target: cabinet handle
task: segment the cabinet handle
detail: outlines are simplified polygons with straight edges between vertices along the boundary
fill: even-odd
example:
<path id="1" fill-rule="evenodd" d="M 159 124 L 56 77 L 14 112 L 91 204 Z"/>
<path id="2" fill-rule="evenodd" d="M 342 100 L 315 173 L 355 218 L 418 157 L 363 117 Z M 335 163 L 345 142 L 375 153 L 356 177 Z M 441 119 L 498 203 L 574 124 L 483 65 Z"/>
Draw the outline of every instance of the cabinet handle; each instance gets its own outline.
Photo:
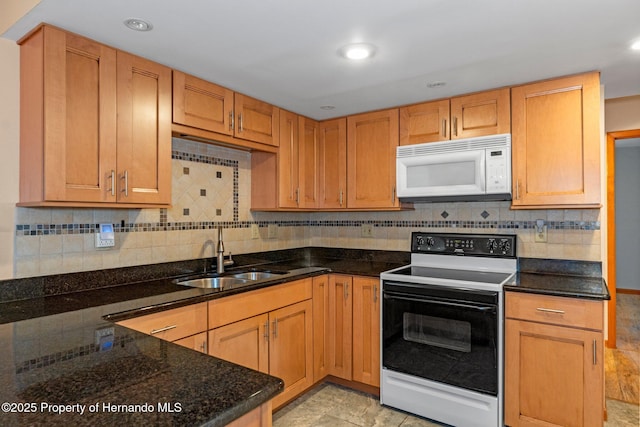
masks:
<path id="1" fill-rule="evenodd" d="M 550 309 L 546 308 L 541 308 L 539 307 L 535 310 L 547 313 L 561 314 L 565 314 L 565 311 L 563 310 Z"/>
<path id="2" fill-rule="evenodd" d="M 339 196 L 339 204 L 341 208 L 343 205 L 343 191 L 344 190 L 340 189 Z"/>
<path id="3" fill-rule="evenodd" d="M 446 130 L 446 126 L 447 120 L 443 118 L 442 121 L 442 134 L 443 138 L 445 138 L 447 137 Z"/>
<path id="4" fill-rule="evenodd" d="M 377 303 L 378 297 L 377 285 L 374 285 L 373 290 L 373 302 L 376 303 Z"/>
<path id="5" fill-rule="evenodd" d="M 269 324 L 268 319 L 266 322 L 265 320 L 264 331 L 264 337 L 268 342 L 269 338 Z"/>
<path id="6" fill-rule="evenodd" d="M 235 117 L 234 112 L 232 109 L 229 114 L 230 123 L 229 128 L 230 131 L 232 131 L 234 130 L 235 122 Z"/>
<path id="7" fill-rule="evenodd" d="M 201 352 L 206 353 L 206 340 L 203 340 L 200 346 Z"/>
<path id="8" fill-rule="evenodd" d="M 238 118 L 239 122 L 239 132 L 243 132 L 243 115 L 244 114 L 240 113 Z"/>
<path id="9" fill-rule="evenodd" d="M 393 186 L 392 191 L 392 205 L 395 205 L 396 197 L 396 188 L 397 187 Z"/>
<path id="10" fill-rule="evenodd" d="M 453 127 L 454 136 L 458 136 L 457 124 L 458 120 L 457 121 L 457 116 L 455 116 L 454 115 L 453 120 L 452 129 Z"/>
<path id="11" fill-rule="evenodd" d="M 273 335 L 274 339 L 277 338 L 277 333 L 278 319 L 276 318 L 273 322 Z"/>
<path id="12" fill-rule="evenodd" d="M 343 285 L 344 295 L 345 300 L 349 299 L 348 298 L 348 293 L 349 295 L 348 288 L 348 283 L 344 283 Z"/>
<path id="13" fill-rule="evenodd" d="M 593 342 L 593 365 L 597 365 L 597 340 L 594 339 Z"/>
<path id="14" fill-rule="evenodd" d="M 128 197 L 128 170 L 125 170 L 123 175 L 124 185 L 124 189 L 121 191 L 124 192 L 125 197 Z"/>
<path id="15" fill-rule="evenodd" d="M 297 187 L 295 191 L 296 195 L 296 205 L 299 206 L 300 198 L 300 189 L 298 188 Z"/>
<path id="16" fill-rule="evenodd" d="M 115 196 L 115 178 L 116 180 L 115 170 L 111 170 L 110 178 L 111 184 L 110 192 L 112 196 Z"/>
<path id="17" fill-rule="evenodd" d="M 174 329 L 178 326 L 176 325 L 172 325 L 157 329 L 154 329 L 150 331 L 150 335 L 158 334 L 159 333 Z"/>

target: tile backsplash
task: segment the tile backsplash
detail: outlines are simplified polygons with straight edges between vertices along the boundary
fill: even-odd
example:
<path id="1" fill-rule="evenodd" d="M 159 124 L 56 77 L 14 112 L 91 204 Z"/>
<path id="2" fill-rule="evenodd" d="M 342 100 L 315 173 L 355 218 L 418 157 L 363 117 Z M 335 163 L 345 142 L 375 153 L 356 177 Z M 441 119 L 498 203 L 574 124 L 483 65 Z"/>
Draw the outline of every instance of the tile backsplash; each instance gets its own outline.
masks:
<path id="1" fill-rule="evenodd" d="M 440 232 L 464 232 L 518 234 L 518 256 L 534 258 L 553 258 L 601 261 L 600 210 L 510 210 L 510 202 L 492 202 L 416 204 L 414 210 L 399 212 L 250 212 L 251 185 L 250 153 L 175 138 L 173 142 L 172 159 L 172 207 L 164 209 L 107 209 L 17 208 L 14 264 L 15 278 L 166 262 L 214 256 L 217 225 L 224 227 L 225 249 L 234 253 L 245 253 L 310 246 L 379 249 L 408 251 L 410 231 L 434 229 Z M 103 222 L 114 223 L 116 232 L 116 247 L 108 250 L 95 250 L 95 225 Z M 548 227 L 547 243 L 534 243 L 534 226 L 537 219 L 543 219 Z M 374 237 L 362 237 L 361 224 L 372 224 Z M 259 238 L 253 240 L 251 228 L 254 224 L 259 226 Z M 276 238 L 269 238 L 268 226 L 275 227 Z"/>

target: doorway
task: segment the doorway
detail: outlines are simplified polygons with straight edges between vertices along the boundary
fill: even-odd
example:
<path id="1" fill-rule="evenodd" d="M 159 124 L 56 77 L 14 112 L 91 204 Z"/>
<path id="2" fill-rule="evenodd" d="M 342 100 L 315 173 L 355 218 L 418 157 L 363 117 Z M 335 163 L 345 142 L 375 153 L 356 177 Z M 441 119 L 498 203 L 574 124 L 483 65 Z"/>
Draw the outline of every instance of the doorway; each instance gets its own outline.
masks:
<path id="1" fill-rule="evenodd" d="M 621 131 L 607 133 L 607 249 L 608 274 L 606 279 L 611 296 L 608 306 L 608 330 L 607 347 L 612 348 L 617 348 L 617 324 L 616 320 L 617 292 L 617 262 L 618 260 L 616 246 L 617 241 L 616 236 L 616 144 L 618 140 L 618 147 L 628 145 L 624 143 L 640 138 L 640 129 Z M 620 262 L 628 262 L 635 263 L 639 248 L 637 248 L 633 257 L 620 258 Z M 634 187 L 637 192 L 637 180 Z M 621 227 L 626 227 L 628 224 L 621 224 Z"/>

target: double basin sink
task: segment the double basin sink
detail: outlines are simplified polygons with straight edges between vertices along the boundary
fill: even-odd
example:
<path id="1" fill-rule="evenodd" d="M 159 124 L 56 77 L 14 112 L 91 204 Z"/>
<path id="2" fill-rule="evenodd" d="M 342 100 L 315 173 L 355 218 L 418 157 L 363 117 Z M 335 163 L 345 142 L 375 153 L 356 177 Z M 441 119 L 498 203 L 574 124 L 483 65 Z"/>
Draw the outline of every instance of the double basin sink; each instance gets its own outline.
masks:
<path id="1" fill-rule="evenodd" d="M 236 288 L 249 285 L 261 281 L 278 277 L 288 272 L 258 271 L 247 271 L 249 272 L 228 273 L 222 276 L 215 273 L 211 273 L 193 277 L 173 280 L 178 285 L 201 288 L 223 290 Z"/>

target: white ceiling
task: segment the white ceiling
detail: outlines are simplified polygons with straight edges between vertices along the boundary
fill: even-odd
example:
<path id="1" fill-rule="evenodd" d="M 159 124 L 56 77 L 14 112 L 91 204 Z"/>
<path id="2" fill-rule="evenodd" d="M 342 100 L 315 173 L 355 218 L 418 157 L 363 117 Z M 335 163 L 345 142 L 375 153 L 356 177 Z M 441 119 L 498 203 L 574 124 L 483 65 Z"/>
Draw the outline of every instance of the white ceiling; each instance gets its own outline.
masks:
<path id="1" fill-rule="evenodd" d="M 321 119 L 423 101 L 592 70 L 600 70 L 606 99 L 640 94 L 640 51 L 630 51 L 631 42 L 640 40 L 640 0 L 245 0 L 42 0 L 36 7 L 8 30 L 2 37 L 17 40 L 40 22 L 46 22 L 145 57 L 312 118 Z M 373 58 L 355 64 L 337 56 L 337 49 L 350 42 L 374 43 L 378 50 Z M 151 21 L 155 29 L 147 33 L 133 32 L 121 23 L 130 16 Z M 446 86 L 429 89 L 426 83 L 444 80 Z M 319 108 L 324 105 L 336 106 L 331 112 Z"/>

